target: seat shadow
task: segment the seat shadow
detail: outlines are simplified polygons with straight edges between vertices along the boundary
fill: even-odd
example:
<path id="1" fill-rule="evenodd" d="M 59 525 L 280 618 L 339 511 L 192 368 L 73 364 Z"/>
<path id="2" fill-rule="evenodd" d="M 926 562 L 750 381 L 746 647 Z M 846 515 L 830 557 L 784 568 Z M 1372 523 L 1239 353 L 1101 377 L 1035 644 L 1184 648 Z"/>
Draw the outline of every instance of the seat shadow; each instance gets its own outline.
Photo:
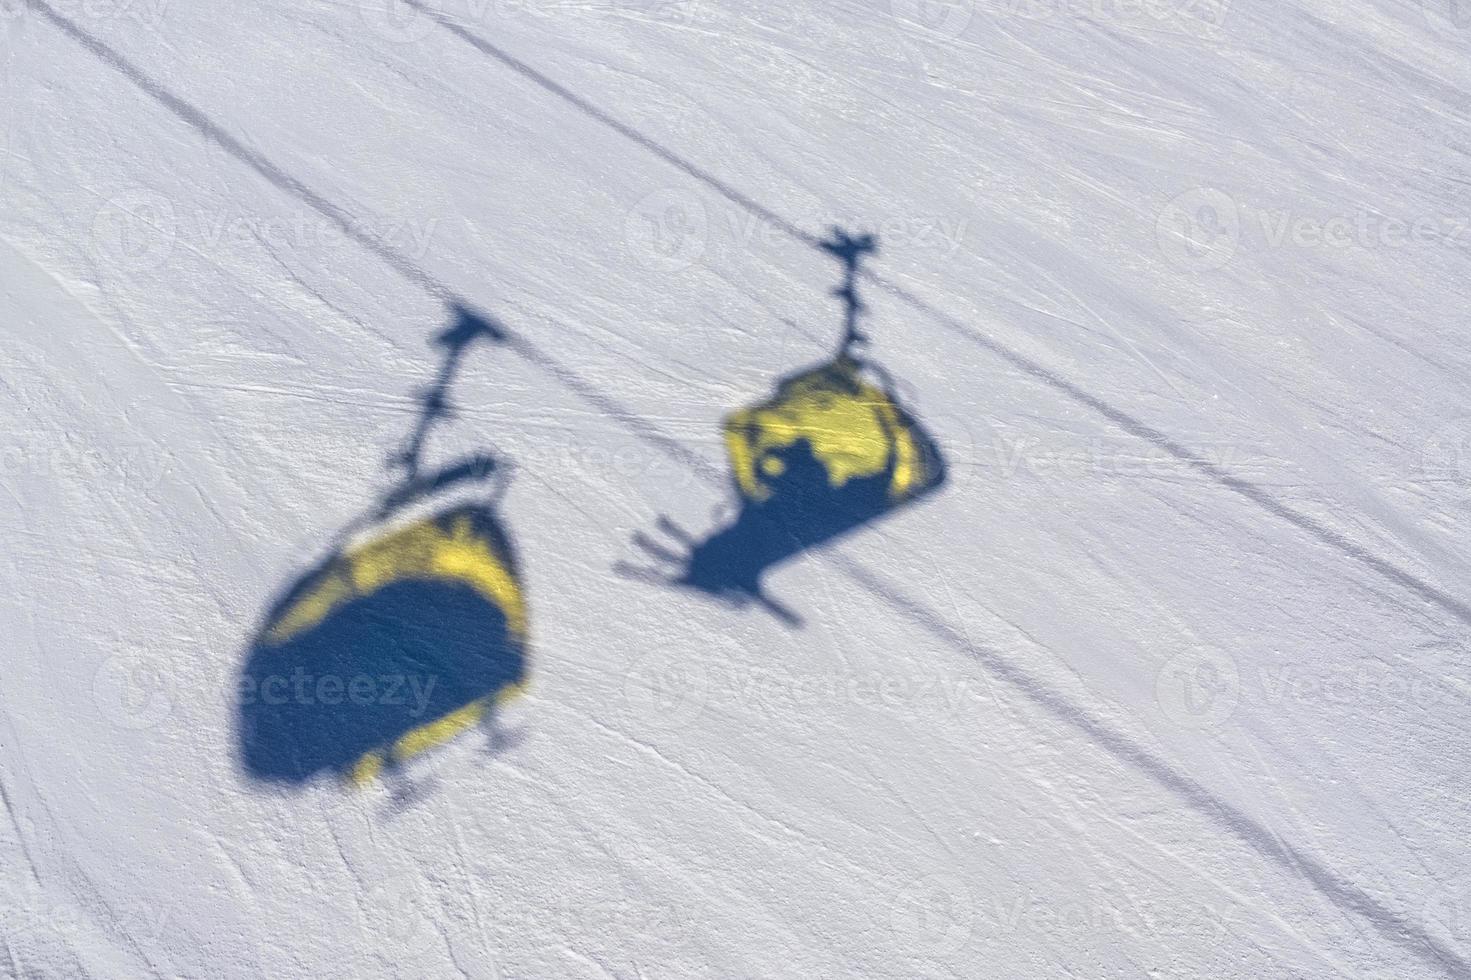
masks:
<path id="1" fill-rule="evenodd" d="M 357 785 L 397 773 L 407 761 L 477 726 L 490 729 L 489 746 L 507 743 L 495 731 L 495 708 L 523 688 L 528 674 L 528 616 L 514 548 L 497 515 L 498 502 L 507 485 L 507 465 L 492 453 L 475 454 L 423 473 L 419 463 L 432 426 L 455 415 L 446 397 L 464 352 L 476 341 L 500 338 L 497 327 L 464 308 L 456 308 L 454 324 L 435 339 L 445 355 L 436 381 L 422 393 L 419 425 L 390 465 L 400 471 L 396 484 L 341 534 L 326 558 L 296 579 L 271 606 L 253 640 L 239 679 L 237 714 L 240 763 L 250 778 L 296 785 L 330 773 Z"/>
<path id="2" fill-rule="evenodd" d="M 844 282 L 832 292 L 844 303 L 844 334 L 835 357 L 781 379 L 770 399 L 728 415 L 722 427 L 738 506 L 733 520 L 699 538 L 664 517 L 657 523 L 665 541 L 640 532 L 633 541 L 654 563 L 643 568 L 620 563 L 617 570 L 624 576 L 696 589 L 737 605 L 761 605 L 789 625 L 800 625 L 800 617 L 766 590 L 763 580 L 767 572 L 815 547 L 829 543 L 937 490 L 945 482 L 945 464 L 937 443 L 900 403 L 891 380 L 880 366 L 857 352 L 868 341 L 857 324 L 865 308 L 856 291 L 859 262 L 878 247 L 872 236 L 853 237 L 836 228 L 822 247 L 844 264 Z"/>

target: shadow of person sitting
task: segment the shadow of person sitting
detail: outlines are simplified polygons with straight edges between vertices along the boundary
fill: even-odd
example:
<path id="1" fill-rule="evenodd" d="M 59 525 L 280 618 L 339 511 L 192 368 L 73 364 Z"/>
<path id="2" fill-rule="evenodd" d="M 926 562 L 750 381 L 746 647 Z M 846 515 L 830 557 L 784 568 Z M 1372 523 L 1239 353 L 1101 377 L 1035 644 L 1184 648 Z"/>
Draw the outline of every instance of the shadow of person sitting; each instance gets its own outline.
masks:
<path id="1" fill-rule="evenodd" d="M 617 566 L 621 575 L 698 589 L 738 605 L 758 603 L 792 626 L 801 624 L 798 616 L 767 593 L 761 580 L 770 569 L 815 547 L 828 543 L 938 489 L 946 479 L 943 459 L 936 443 L 900 404 L 888 374 L 857 352 L 867 339 L 857 327 L 865 308 L 855 289 L 860 260 L 877 249 L 873 236 L 853 237 L 836 228 L 823 247 L 844 264 L 844 282 L 833 291 L 844 303 L 844 336 L 835 358 L 781 379 L 772 398 L 726 417 L 723 430 L 739 507 L 734 520 L 699 540 L 664 517 L 657 522 L 669 544 L 636 533 L 633 541 L 659 564 L 654 567 Z"/>
<path id="2" fill-rule="evenodd" d="M 500 329 L 476 313 L 456 307 L 454 325 L 435 339 L 445 355 L 436 382 L 422 393 L 419 425 L 391 465 L 402 472 L 395 486 L 339 536 L 328 557 L 296 580 L 272 606 L 254 639 L 238 684 L 239 751 L 244 771 L 259 781 L 296 784 L 330 772 L 358 784 L 392 773 L 410 759 L 478 724 L 491 727 L 492 748 L 501 743 L 493 718 L 496 705 L 522 688 L 527 678 L 527 613 L 515 552 L 496 514 L 507 483 L 506 465 L 493 454 L 476 454 L 421 473 L 422 450 L 433 425 L 454 416 L 447 395 L 464 352 L 477 341 L 501 339 Z"/>

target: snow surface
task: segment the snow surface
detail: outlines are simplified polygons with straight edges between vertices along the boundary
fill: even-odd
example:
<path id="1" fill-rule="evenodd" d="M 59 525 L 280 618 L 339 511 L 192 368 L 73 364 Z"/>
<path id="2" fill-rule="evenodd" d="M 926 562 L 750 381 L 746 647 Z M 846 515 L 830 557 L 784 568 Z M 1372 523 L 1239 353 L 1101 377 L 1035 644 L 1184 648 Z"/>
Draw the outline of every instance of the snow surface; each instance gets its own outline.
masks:
<path id="1" fill-rule="evenodd" d="M 0 506 L 6 507 L 0 734 L 0 971 L 17 976 L 608 977 L 1390 977 L 1471 975 L 1467 685 L 1471 525 L 1471 213 L 1468 158 L 1471 16 L 1453 0 L 832 0 L 586 0 L 0 0 Z M 516 465 L 500 513 L 520 552 L 532 621 L 533 687 L 502 716 L 514 736 L 496 752 L 472 732 L 410 765 L 403 784 L 263 786 L 239 768 L 233 683 L 266 608 L 378 494 L 437 362 L 428 342 L 457 300 L 496 316 L 513 338 L 468 354 L 436 459 L 490 445 Z M 942 492 L 780 567 L 769 584 L 805 625 L 613 574 L 661 514 L 703 531 L 731 501 L 719 421 L 827 351 L 836 337 L 835 264 L 812 244 L 834 222 L 881 235 L 868 282 L 873 350 L 952 467 Z"/>

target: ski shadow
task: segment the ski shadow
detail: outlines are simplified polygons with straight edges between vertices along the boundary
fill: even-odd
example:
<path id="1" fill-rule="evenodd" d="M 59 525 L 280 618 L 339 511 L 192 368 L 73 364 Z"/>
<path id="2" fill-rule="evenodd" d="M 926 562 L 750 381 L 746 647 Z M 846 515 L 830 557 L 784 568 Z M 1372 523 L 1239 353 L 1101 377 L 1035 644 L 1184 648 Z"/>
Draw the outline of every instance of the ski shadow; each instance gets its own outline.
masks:
<path id="1" fill-rule="evenodd" d="M 844 336 L 836 357 L 780 380 L 771 399 L 727 416 L 723 429 L 738 506 L 733 519 L 698 539 L 663 516 L 657 521 L 665 542 L 639 532 L 633 541 L 656 564 L 641 568 L 622 563 L 615 570 L 626 577 L 696 589 L 738 606 L 759 604 L 790 626 L 800 626 L 800 617 L 766 590 L 763 579 L 768 572 L 810 550 L 833 541 L 937 490 L 945 482 L 945 464 L 937 443 L 898 401 L 891 378 L 876 364 L 856 352 L 868 340 L 857 328 L 864 307 L 855 290 L 860 260 L 878 248 L 873 236 L 853 237 L 836 228 L 822 247 L 844 264 L 845 282 L 834 290 L 845 306 Z"/>
<path id="2" fill-rule="evenodd" d="M 497 515 L 508 480 L 508 466 L 493 453 L 472 454 L 425 473 L 419 468 L 425 441 L 434 424 L 454 416 L 447 395 L 463 354 L 475 341 L 501 339 L 501 330 L 467 308 L 455 307 L 453 325 L 434 340 L 445 354 L 436 382 L 421 394 L 419 422 L 406 447 L 390 461 L 400 474 L 397 484 L 340 534 L 324 559 L 295 580 L 271 606 L 253 640 L 239 679 L 237 713 L 240 764 L 252 780 L 299 785 L 328 773 L 360 786 L 382 776 L 396 780 L 407 761 L 473 728 L 486 728 L 492 750 L 507 744 L 495 721 L 495 707 L 523 689 L 528 667 L 527 614 L 515 550 Z"/>

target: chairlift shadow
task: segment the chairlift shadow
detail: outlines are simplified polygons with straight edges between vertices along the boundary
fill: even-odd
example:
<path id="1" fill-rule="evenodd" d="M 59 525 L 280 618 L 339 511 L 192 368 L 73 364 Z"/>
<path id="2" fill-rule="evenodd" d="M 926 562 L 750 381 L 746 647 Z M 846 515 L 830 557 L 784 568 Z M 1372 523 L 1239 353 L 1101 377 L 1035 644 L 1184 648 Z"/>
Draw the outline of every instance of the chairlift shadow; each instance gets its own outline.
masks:
<path id="1" fill-rule="evenodd" d="M 493 453 L 473 454 L 428 471 L 421 469 L 423 449 L 434 425 L 455 415 L 447 396 L 466 350 L 479 341 L 498 342 L 505 336 L 495 324 L 465 307 L 455 306 L 452 326 L 434 339 L 444 354 L 437 378 L 420 396 L 420 414 L 414 433 L 389 465 L 400 474 L 394 486 L 338 536 L 327 557 L 291 584 L 271 607 L 252 643 L 237 689 L 240 764 L 251 778 L 270 783 L 301 784 L 328 773 L 359 785 L 383 776 L 402 784 L 402 767 L 409 760 L 475 726 L 487 727 L 492 751 L 509 742 L 494 722 L 496 705 L 520 691 L 527 679 L 527 615 L 515 551 L 496 513 L 508 481 L 508 465 Z"/>
<path id="2" fill-rule="evenodd" d="M 739 507 L 733 520 L 699 539 L 662 516 L 657 525 L 665 541 L 639 532 L 633 541 L 654 563 L 640 567 L 621 562 L 615 570 L 625 577 L 695 589 L 739 606 L 758 604 L 792 627 L 802 625 L 798 615 L 766 591 L 763 580 L 768 571 L 818 546 L 825 545 L 937 490 L 945 481 L 945 464 L 938 445 L 898 400 L 891 377 L 858 350 L 868 342 L 858 325 L 866 308 L 855 289 L 860 261 L 878 249 L 873 235 L 851 236 L 836 227 L 821 246 L 844 265 L 844 282 L 832 291 L 844 304 L 844 336 L 835 357 L 779 380 L 772 398 L 727 416 L 723 430 Z"/>

